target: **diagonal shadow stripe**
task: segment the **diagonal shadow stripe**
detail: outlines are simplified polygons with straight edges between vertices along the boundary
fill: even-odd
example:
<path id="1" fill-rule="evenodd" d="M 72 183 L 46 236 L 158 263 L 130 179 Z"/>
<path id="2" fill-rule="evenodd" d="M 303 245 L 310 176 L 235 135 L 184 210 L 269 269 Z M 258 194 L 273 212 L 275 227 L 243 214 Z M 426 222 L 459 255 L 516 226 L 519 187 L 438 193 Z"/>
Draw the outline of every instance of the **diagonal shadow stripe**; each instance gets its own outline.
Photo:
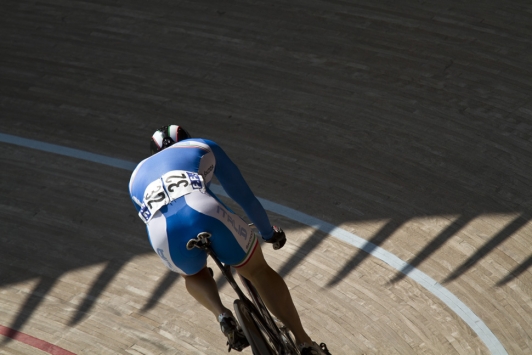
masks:
<path id="1" fill-rule="evenodd" d="M 52 278 L 42 277 L 22 306 L 19 311 L 16 318 L 8 328 L 10 328 L 8 333 L 0 345 L 4 345 L 10 342 L 16 334 L 17 330 L 20 330 L 32 315 L 55 284 L 61 274 L 59 274 Z"/>
<path id="2" fill-rule="evenodd" d="M 74 326 L 86 317 L 87 313 L 90 311 L 93 306 L 95 301 L 101 294 L 107 286 L 108 286 L 128 260 L 123 260 L 119 262 L 115 261 L 110 261 L 104 269 L 98 276 L 96 280 L 87 294 L 82 304 L 78 308 L 75 314 L 69 322 L 69 326 Z"/>
<path id="3" fill-rule="evenodd" d="M 320 235 L 319 231 L 315 230 L 311 236 L 307 240 L 291 258 L 285 262 L 281 268 L 278 272 L 283 278 L 289 273 L 304 259 L 306 255 L 310 253 L 322 243 L 327 236 Z"/>
<path id="4" fill-rule="evenodd" d="M 367 243 L 367 247 L 363 249 L 359 249 L 357 253 L 347 262 L 343 268 L 334 278 L 330 280 L 327 286 L 331 287 L 339 283 L 353 270 L 358 266 L 367 258 L 371 255 L 371 253 L 387 239 L 407 221 L 405 220 L 394 220 L 392 219 L 381 228 Z"/>
<path id="5" fill-rule="evenodd" d="M 151 297 L 147 303 L 143 307 L 141 310 L 142 313 L 146 312 L 154 307 L 159 301 L 174 284 L 179 280 L 180 276 L 179 274 L 168 270 L 163 280 L 159 284 L 156 290 L 153 292 Z"/>
<path id="6" fill-rule="evenodd" d="M 528 268 L 532 267 L 532 254 L 528 259 L 519 265 L 507 275 L 504 279 L 500 280 L 497 284 L 497 286 L 502 286 L 508 283 L 519 276 L 523 273 L 528 270 Z"/>
<path id="7" fill-rule="evenodd" d="M 457 233 L 469 223 L 474 217 L 466 215 L 462 215 L 457 219 L 442 232 L 434 239 L 411 261 L 400 270 L 394 277 L 391 281 L 393 283 L 397 282 L 401 280 L 407 276 L 409 272 L 413 270 L 429 257 L 444 244 Z"/>
<path id="8" fill-rule="evenodd" d="M 527 224 L 531 217 L 525 217 L 522 215 L 520 215 L 504 228 L 488 242 L 483 246 L 473 255 L 467 260 L 456 270 L 443 281 L 443 283 L 447 283 L 456 279 L 466 272 L 494 249 L 510 237 L 526 224 Z"/>

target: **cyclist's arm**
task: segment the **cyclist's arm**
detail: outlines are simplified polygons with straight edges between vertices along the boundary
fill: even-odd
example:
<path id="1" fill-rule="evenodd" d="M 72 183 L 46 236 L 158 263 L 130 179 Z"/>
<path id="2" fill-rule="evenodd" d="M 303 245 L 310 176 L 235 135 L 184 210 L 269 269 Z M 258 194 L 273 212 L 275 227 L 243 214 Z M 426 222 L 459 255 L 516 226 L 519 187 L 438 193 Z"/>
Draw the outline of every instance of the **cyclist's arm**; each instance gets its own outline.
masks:
<path id="1" fill-rule="evenodd" d="M 246 182 L 238 168 L 221 148 L 214 142 L 210 141 L 206 141 L 213 151 L 216 161 L 216 165 L 214 173 L 217 178 L 228 195 L 243 208 L 246 214 L 258 229 L 264 239 L 269 240 L 273 235 L 273 229 L 266 213 L 263 207 L 255 196 Z"/>

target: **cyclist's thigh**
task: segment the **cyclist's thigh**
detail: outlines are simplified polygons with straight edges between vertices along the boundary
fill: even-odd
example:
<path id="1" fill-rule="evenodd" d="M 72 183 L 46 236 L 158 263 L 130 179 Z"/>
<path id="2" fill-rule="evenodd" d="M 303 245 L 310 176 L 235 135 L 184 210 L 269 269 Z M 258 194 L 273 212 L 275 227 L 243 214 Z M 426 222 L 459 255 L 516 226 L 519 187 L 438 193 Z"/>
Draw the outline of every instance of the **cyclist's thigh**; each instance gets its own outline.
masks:
<path id="1" fill-rule="evenodd" d="M 193 210 L 198 213 L 197 217 L 196 224 L 201 230 L 212 234 L 211 240 L 213 249 L 220 260 L 225 263 L 236 266 L 245 264 L 258 246 L 258 241 L 257 237 L 248 224 L 237 215 L 228 210 L 224 205 L 208 193 L 203 194 L 199 192 L 195 192 L 185 196 L 186 204 Z"/>
<path id="2" fill-rule="evenodd" d="M 258 245 L 252 254 L 248 259 L 247 262 L 235 267 L 240 275 L 241 275 L 249 280 L 253 279 L 255 275 L 260 275 L 264 269 L 269 267 L 265 259 L 260 245 Z"/>

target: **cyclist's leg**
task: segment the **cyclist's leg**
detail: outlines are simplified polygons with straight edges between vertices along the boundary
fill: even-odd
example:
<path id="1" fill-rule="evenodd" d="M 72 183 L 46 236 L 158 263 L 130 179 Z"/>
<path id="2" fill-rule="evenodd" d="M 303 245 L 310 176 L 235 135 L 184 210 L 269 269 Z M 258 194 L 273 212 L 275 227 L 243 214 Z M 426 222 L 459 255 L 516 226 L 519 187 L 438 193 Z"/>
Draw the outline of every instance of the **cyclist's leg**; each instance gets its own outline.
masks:
<path id="1" fill-rule="evenodd" d="M 297 344 L 306 343 L 311 343 L 311 339 L 305 331 L 303 327 L 287 286 L 282 277 L 269 266 L 264 258 L 260 245 L 257 245 L 256 249 L 245 264 L 236 267 L 237 272 L 250 281 L 257 290 L 269 310 L 282 322 L 286 325 L 295 336 Z"/>
<path id="2" fill-rule="evenodd" d="M 193 275 L 184 275 L 186 288 L 187 290 L 200 304 L 213 313 L 217 320 L 220 314 L 226 313 L 227 314 L 232 314 L 232 312 L 222 304 L 216 282 L 211 275 L 208 269 L 205 267 L 199 272 Z"/>

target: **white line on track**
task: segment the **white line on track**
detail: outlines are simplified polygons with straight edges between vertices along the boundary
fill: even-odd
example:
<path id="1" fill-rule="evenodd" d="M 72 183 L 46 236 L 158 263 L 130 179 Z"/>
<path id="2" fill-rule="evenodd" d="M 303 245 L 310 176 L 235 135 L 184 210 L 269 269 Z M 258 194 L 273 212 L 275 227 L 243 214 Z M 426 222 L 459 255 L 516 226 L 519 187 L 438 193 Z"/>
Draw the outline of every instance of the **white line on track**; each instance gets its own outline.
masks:
<path id="1" fill-rule="evenodd" d="M 259 199 L 265 209 L 286 217 L 324 232 L 365 251 L 418 283 L 444 303 L 466 323 L 481 339 L 492 354 L 503 355 L 508 354 L 498 339 L 479 317 L 452 293 L 439 283 L 416 268 L 402 260 L 393 254 L 360 237 L 343 229 L 311 216 L 285 206 L 260 198 Z M 85 160 L 118 168 L 133 171 L 136 166 L 136 163 L 57 145 L 23 138 L 16 136 L 0 133 L 0 142 L 2 142 Z M 228 197 L 222 187 L 211 183 L 211 188 L 215 193 Z"/>

